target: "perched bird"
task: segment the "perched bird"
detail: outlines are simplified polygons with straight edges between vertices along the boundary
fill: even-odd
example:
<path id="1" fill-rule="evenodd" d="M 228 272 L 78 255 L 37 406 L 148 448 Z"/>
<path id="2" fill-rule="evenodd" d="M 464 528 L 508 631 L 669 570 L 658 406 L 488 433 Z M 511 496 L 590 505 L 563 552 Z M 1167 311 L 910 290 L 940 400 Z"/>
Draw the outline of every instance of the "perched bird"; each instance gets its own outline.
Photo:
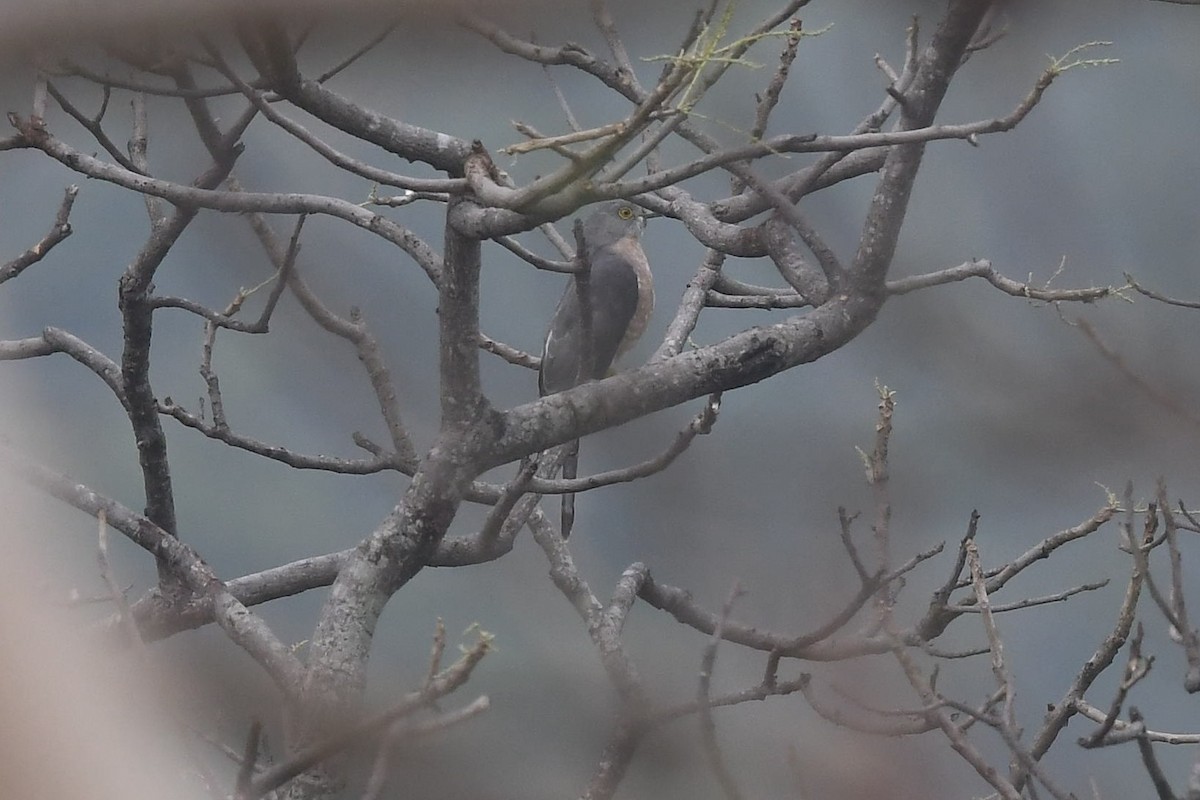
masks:
<path id="1" fill-rule="evenodd" d="M 643 217 L 641 210 L 626 201 L 610 201 L 599 205 L 583 220 L 583 252 L 579 255 L 586 273 L 587 299 L 591 314 L 590 342 L 585 341 L 586 326 L 577 279 L 568 284 L 553 316 L 544 342 L 538 387 L 543 396 L 568 389 L 588 381 L 605 377 L 612 363 L 635 343 L 645 331 L 654 303 L 652 275 L 640 241 Z M 584 360 L 591 360 L 589 369 Z"/>
<path id="2" fill-rule="evenodd" d="M 582 226 L 582 250 L 578 255 L 580 271 L 568 285 L 551 320 L 544 343 L 539 378 L 539 391 L 544 396 L 566 390 L 586 382 L 606 377 L 614 361 L 634 345 L 646 329 L 654 304 L 653 277 L 639 240 L 645 217 L 640 209 L 624 199 L 600 203 L 584 218 Z M 568 537 L 574 515 L 574 495 L 563 496 L 562 535 Z M 575 478 L 578 441 L 563 463 L 563 478 Z"/>

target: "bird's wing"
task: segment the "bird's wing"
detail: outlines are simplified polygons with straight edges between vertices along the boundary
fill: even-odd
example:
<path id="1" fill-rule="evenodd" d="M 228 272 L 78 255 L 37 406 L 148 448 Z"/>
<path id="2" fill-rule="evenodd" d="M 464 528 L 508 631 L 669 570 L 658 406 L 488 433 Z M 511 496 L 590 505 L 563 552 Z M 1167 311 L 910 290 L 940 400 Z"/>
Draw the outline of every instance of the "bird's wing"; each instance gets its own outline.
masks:
<path id="1" fill-rule="evenodd" d="M 594 368 L 591 378 L 598 379 L 606 375 L 629 329 L 639 302 L 639 288 L 636 268 L 624 253 L 615 248 L 605 247 L 597 250 L 591 257 L 591 293 L 593 298 L 603 298 L 603 302 L 593 302 Z"/>
<path id="2" fill-rule="evenodd" d="M 583 351 L 582 335 L 584 330 L 581 308 L 573 279 L 567 286 L 554 315 L 544 343 L 542 365 L 539 374 L 539 390 L 545 395 L 569 389 L 587 380 L 604 377 L 616 355 L 638 305 L 638 277 L 627 258 L 615 250 L 600 247 L 590 256 L 590 288 L 592 320 L 592 339 L 591 352 L 593 368 L 590 375 L 582 374 L 580 362 Z"/>
<path id="3" fill-rule="evenodd" d="M 543 346 L 541 366 L 539 372 L 539 392 L 543 396 L 566 390 L 578 384 L 579 358 L 579 337 L 581 316 L 573 278 L 568 284 L 552 318 Z"/>

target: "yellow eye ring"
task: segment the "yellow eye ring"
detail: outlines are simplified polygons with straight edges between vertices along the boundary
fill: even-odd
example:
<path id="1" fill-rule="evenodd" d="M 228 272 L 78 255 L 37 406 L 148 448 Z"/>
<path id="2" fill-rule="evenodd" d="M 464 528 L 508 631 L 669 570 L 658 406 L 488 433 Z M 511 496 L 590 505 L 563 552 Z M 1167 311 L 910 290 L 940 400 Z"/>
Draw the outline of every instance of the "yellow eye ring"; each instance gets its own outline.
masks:
<path id="1" fill-rule="evenodd" d="M 629 206 L 621 206 L 617 211 L 617 216 L 623 220 L 631 220 L 634 216 L 634 210 Z"/>

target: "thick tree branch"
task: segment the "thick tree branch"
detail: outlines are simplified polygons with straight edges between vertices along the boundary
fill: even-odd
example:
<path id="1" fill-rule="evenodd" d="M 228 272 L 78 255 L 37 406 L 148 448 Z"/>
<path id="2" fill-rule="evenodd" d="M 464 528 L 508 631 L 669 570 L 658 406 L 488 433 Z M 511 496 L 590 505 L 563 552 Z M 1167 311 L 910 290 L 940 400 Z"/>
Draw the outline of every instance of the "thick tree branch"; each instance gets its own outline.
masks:
<path id="1" fill-rule="evenodd" d="M 277 22 L 262 20 L 253 30 L 244 28 L 242 34 L 247 53 L 273 89 L 283 98 L 322 121 L 357 138 L 374 144 L 408 161 L 425 163 L 456 178 L 461 176 L 464 162 L 470 151 L 470 143 L 442 132 L 402 122 L 367 108 L 326 88 L 319 82 L 302 77 L 287 35 Z"/>

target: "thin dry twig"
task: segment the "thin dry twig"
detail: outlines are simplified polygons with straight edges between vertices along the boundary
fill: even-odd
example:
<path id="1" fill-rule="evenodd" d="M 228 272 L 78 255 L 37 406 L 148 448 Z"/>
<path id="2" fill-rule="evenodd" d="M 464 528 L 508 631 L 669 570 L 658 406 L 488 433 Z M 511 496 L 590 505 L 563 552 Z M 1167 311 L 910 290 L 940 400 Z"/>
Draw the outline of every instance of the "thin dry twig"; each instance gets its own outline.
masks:
<path id="1" fill-rule="evenodd" d="M 477 665 L 492 650 L 490 635 L 480 631 L 476 640 L 456 662 L 438 673 L 435 679 L 426 682 L 422 688 L 408 694 L 388 710 L 324 741 L 282 763 L 260 773 L 239 800 L 254 800 L 282 786 L 312 767 L 351 747 L 385 734 L 394 723 L 428 706 L 438 699 L 455 691 L 467 682 Z"/>
<path id="2" fill-rule="evenodd" d="M 879 569 L 886 572 L 892 570 L 892 559 L 890 539 L 891 505 L 889 491 L 889 471 L 888 458 L 896 393 L 877 383 L 876 389 L 880 399 L 878 407 L 879 411 L 874 448 L 870 456 L 865 456 L 868 483 L 872 491 L 875 512 L 872 528 L 876 559 Z M 877 597 L 876 608 L 881 620 L 890 615 L 895 598 L 890 585 L 880 588 Z"/>
<path id="3" fill-rule="evenodd" d="M 1015 732 L 1017 728 L 1015 709 L 1015 686 L 1012 674 L 1004 654 L 1004 645 L 993 616 L 980 559 L 977 542 L 971 538 L 966 547 L 967 563 L 976 599 L 976 605 L 980 613 L 992 657 L 991 661 L 992 669 L 999 691 L 1003 692 L 1003 703 L 1001 719 L 1003 726 L 1010 732 Z"/>
<path id="4" fill-rule="evenodd" d="M 359 800 L 378 800 L 383 797 L 392 768 L 393 755 L 402 743 L 441 732 L 449 728 L 475 718 L 490 709 L 489 697 L 481 696 L 462 708 L 439 714 L 433 718 L 417 721 L 397 720 L 380 739 L 370 776 Z"/>
<path id="5" fill-rule="evenodd" d="M 1183 561 L 1178 541 L 1177 524 L 1168 499 L 1165 481 L 1160 478 L 1157 489 L 1157 504 L 1164 522 L 1164 535 L 1168 548 L 1171 571 L 1171 588 L 1170 601 L 1175 638 L 1183 647 L 1188 667 L 1184 681 L 1185 690 L 1190 694 L 1200 691 L 1200 637 L 1189 621 L 1184 591 Z"/>
<path id="6" fill-rule="evenodd" d="M 404 20 L 404 16 L 398 16 L 381 27 L 378 33 L 316 78 L 316 82 L 323 84 L 352 65 L 384 41 Z"/>
<path id="7" fill-rule="evenodd" d="M 981 713 L 968 705 L 945 698 L 941 698 L 946 706 L 971 717 L 996 731 L 1000 736 L 1014 757 L 1014 761 L 1024 769 L 1026 774 L 1031 775 L 1057 800 L 1076 800 L 1075 796 L 1058 785 L 1040 764 L 1021 743 L 1017 734 L 1002 720 L 989 713 Z M 1039 798 L 1038 793 L 1032 784 L 1028 784 L 1024 787 L 1032 798 Z"/>
<path id="8" fill-rule="evenodd" d="M 674 441 L 664 452 L 653 458 L 637 464 L 579 478 L 569 478 L 555 479 L 536 477 L 529 482 L 528 490 L 541 494 L 565 494 L 585 491 L 640 479 L 664 470 L 688 448 L 696 436 L 710 434 L 715 423 L 721 406 L 721 392 L 710 395 L 703 408 L 676 437 Z"/>
<path id="9" fill-rule="evenodd" d="M 989 260 L 976 259 L 971 261 L 935 272 L 887 281 L 886 287 L 889 294 L 901 295 L 935 286 L 962 281 L 974 277 L 981 277 L 996 288 L 1009 295 L 1046 303 L 1071 302 L 1091 303 L 1110 296 L 1119 295 L 1119 289 L 1111 286 L 1064 289 L 1051 289 L 1048 283 L 1037 287 L 1030 280 L 1024 283 L 1007 278 L 996 271 Z"/>
<path id="10" fill-rule="evenodd" d="M 1190 309 L 1200 309 L 1200 301 L 1186 300 L 1173 298 L 1142 286 L 1128 273 L 1123 273 L 1128 286 L 1143 295 L 1162 303 Z"/>
<path id="11" fill-rule="evenodd" d="M 1153 748 L 1147 735 L 1143 733 L 1136 738 L 1137 745 L 1142 762 L 1154 786 L 1159 800 L 1176 800 L 1176 796 L 1154 753 Z M 1130 723 L 1139 726 L 1144 725 L 1141 713 L 1136 707 L 1130 707 Z M 1193 787 L 1189 779 L 1189 800 L 1194 800 Z"/>
<path id="12" fill-rule="evenodd" d="M 535 506 L 529 516 L 528 522 L 533 538 L 546 556 L 550 566 L 550 577 L 555 586 L 571 603 L 585 623 L 607 675 L 620 695 L 627 714 L 638 716 L 648 713 L 651 706 L 645 687 L 620 638 L 620 625 L 606 614 L 606 610 L 580 574 L 563 538 L 554 529 L 541 510 Z"/>
<path id="13" fill-rule="evenodd" d="M 722 609 L 718 624 L 703 652 L 697 690 L 697 702 L 701 735 L 710 768 L 728 800 L 739 800 L 743 796 L 727 765 L 716 736 L 716 727 L 710 700 L 711 682 L 718 648 L 722 639 L 722 628 L 732 612 L 733 605 L 743 592 L 736 580 Z"/>
<path id="14" fill-rule="evenodd" d="M 96 514 L 98 525 L 98 541 L 97 558 L 100 575 L 106 587 L 109 601 L 115 605 L 119 624 L 128 639 L 129 644 L 144 655 L 145 651 L 145 644 L 138 630 L 126 595 L 116 578 L 109 559 L 107 510 L 101 507 Z"/>
<path id="15" fill-rule="evenodd" d="M 802 26 L 801 20 L 795 18 L 791 23 L 779 59 L 779 63 L 765 91 L 760 97 L 756 106 L 755 122 L 750 132 L 753 139 L 760 139 L 765 133 L 770 116 L 779 103 L 783 88 L 789 76 L 791 67 L 796 57 L 801 38 Z"/>
<path id="16" fill-rule="evenodd" d="M 902 710 L 888 711 L 867 708 L 855 698 L 839 691 L 839 695 L 866 712 L 861 714 L 852 714 L 847 707 L 826 701 L 816 690 L 811 681 L 805 681 L 801 690 L 806 702 L 819 716 L 837 726 L 863 733 L 893 737 L 917 735 L 936 729 L 936 725 L 925 711 L 906 711 Z"/>
<path id="17" fill-rule="evenodd" d="M 82 125 L 103 149 L 120 165 L 133 171 L 141 171 L 132 159 L 123 152 L 108 136 L 104 130 L 102 122 L 108 108 L 111 97 L 111 86 L 102 86 L 102 97 L 100 107 L 95 115 L 88 117 L 64 95 L 52 81 L 47 81 L 45 85 L 48 92 L 65 112 Z"/>
<path id="18" fill-rule="evenodd" d="M 841 624 L 828 623 L 819 627 L 814 633 L 795 636 L 770 631 L 730 620 L 722 626 L 722 637 L 728 641 L 757 650 L 781 656 L 819 661 L 832 661 L 888 652 L 891 644 L 886 637 L 868 636 L 852 636 L 842 640 L 833 639 L 828 632 L 830 627 L 841 627 L 847 611 L 834 616 Z M 671 614 L 676 620 L 710 636 L 717 628 L 719 617 L 698 605 L 686 590 L 658 582 L 648 575 L 638 592 L 641 598 L 652 606 Z M 861 607 L 862 602 L 858 595 L 848 604 L 847 609 Z"/>
<path id="19" fill-rule="evenodd" d="M 1039 760 L 1046 754 L 1078 710 L 1076 703 L 1081 700 L 1098 677 L 1109 668 L 1130 634 L 1135 621 L 1135 615 L 1146 573 L 1144 543 L 1132 543 L 1134 555 L 1131 566 L 1131 574 L 1112 629 L 1077 673 L 1062 700 L 1049 706 L 1041 726 L 1027 751 L 1033 760 Z M 1025 786 L 1028 777 L 1024 768 L 1016 767 L 1010 776 L 1013 785 L 1019 789 Z M 1101 511 L 1107 511 L 1109 519 L 1117 509 L 1116 503 L 1112 502 Z M 1132 506 L 1127 501 L 1126 510 L 1132 523 Z"/>
<path id="20" fill-rule="evenodd" d="M 0 284 L 16 277 L 29 267 L 40 261 L 57 245 L 73 233 L 69 220 L 71 211 L 79 190 L 77 186 L 71 185 L 65 191 L 64 196 L 49 232 L 35 244 L 16 257 L 0 265 Z"/>
<path id="21" fill-rule="evenodd" d="M 261 741 L 262 725 L 258 720 L 252 720 L 249 728 L 241 757 L 239 769 L 235 781 L 235 789 L 234 796 L 237 800 L 249 796 L 258 761 Z"/>
<path id="22" fill-rule="evenodd" d="M 962 728 L 954 721 L 948 709 L 953 708 L 960 711 L 968 707 L 957 705 L 937 693 L 930 678 L 925 675 L 911 653 L 904 645 L 902 641 L 893 630 L 891 634 L 893 642 L 892 652 L 909 682 L 923 702 L 926 715 L 945 735 L 952 750 L 971 766 L 981 778 L 997 791 L 999 797 L 1009 800 L 1022 800 L 1020 789 L 994 768 L 980 750 L 968 740 Z M 977 714 L 973 708 L 968 713 Z"/>
<path id="23" fill-rule="evenodd" d="M 504 528 L 518 502 L 529 490 L 539 466 L 539 461 L 535 458 L 526 458 L 520 464 L 516 475 L 509 483 L 505 485 L 499 498 L 486 517 L 478 535 L 478 540 L 481 546 L 488 547 L 494 544 Z"/>
<path id="24" fill-rule="evenodd" d="M 852 532 L 852 524 L 858 516 L 858 511 L 850 515 L 844 507 L 839 506 L 837 510 L 839 522 L 839 532 L 840 540 L 846 552 L 851 563 L 859 577 L 860 583 L 865 584 L 871 582 L 872 576 L 863 560 L 853 539 Z"/>
<path id="25" fill-rule="evenodd" d="M 1140 621 L 1136 627 L 1134 635 L 1129 643 L 1129 651 L 1122 677 L 1119 682 L 1108 712 L 1097 729 L 1087 736 L 1079 738 L 1078 742 L 1081 747 L 1092 748 L 1112 743 L 1110 735 L 1118 720 L 1126 698 L 1133 686 L 1148 674 L 1153 662 L 1153 657 L 1143 657 L 1141 650 L 1144 629 Z"/>
<path id="26" fill-rule="evenodd" d="M 1048 595 L 1023 599 L 1003 604 L 991 604 L 989 613 L 996 614 L 1025 609 L 1037 606 L 1061 602 L 1081 593 L 1095 591 L 1105 587 L 1110 583 L 1109 578 L 1099 581 L 1086 583 Z M 947 604 L 946 610 L 957 613 L 980 613 L 982 609 L 973 605 L 957 605 Z"/>
<path id="27" fill-rule="evenodd" d="M 1192 413 L 1189 405 L 1185 405 L 1166 392 L 1162 390 L 1134 370 L 1123 356 L 1104 342 L 1091 324 L 1083 318 L 1077 318 L 1068 322 L 1078 328 L 1097 350 L 1130 384 L 1153 402 L 1194 428 L 1200 428 L 1200 417 Z"/>

